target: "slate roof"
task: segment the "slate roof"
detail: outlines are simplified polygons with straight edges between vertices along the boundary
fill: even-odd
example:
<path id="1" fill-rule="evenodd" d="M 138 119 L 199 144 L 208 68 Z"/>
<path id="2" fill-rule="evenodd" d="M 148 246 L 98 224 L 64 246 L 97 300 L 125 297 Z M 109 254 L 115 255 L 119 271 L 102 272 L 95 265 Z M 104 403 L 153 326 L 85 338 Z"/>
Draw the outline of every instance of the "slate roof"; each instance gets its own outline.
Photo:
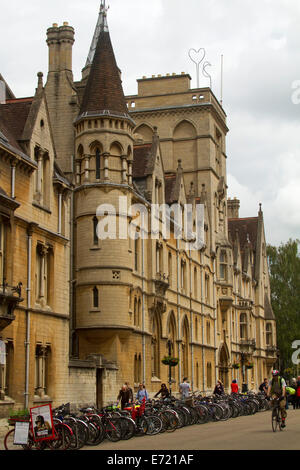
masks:
<path id="1" fill-rule="evenodd" d="M 28 98 L 7 100 L 6 104 L 2 104 L 0 107 L 0 130 L 4 135 L 8 141 L 9 144 L 14 147 L 18 150 L 23 152 L 23 148 L 20 144 L 27 119 L 30 112 L 31 106 L 34 98 Z"/>
<path id="2" fill-rule="evenodd" d="M 232 240 L 236 239 L 235 238 L 236 231 L 238 231 L 239 239 L 242 250 L 247 243 L 248 237 L 254 251 L 256 248 L 257 243 L 258 227 L 258 217 L 250 217 L 248 218 L 234 218 L 228 219 L 228 231 L 230 232 Z"/>
<path id="3" fill-rule="evenodd" d="M 152 148 L 152 144 L 141 144 L 143 145 L 134 146 L 133 156 L 133 160 L 132 173 L 133 178 L 144 178 L 152 173 L 154 168 L 155 160 L 155 155 L 153 156 Z"/>
<path id="4" fill-rule="evenodd" d="M 84 113 L 91 114 L 102 114 L 106 111 L 113 115 L 127 116 L 130 120 L 122 86 L 119 70 L 117 66 L 109 32 L 107 31 L 101 31 L 99 35 L 98 41 L 82 101 L 79 117 Z"/>
<path id="5" fill-rule="evenodd" d="M 250 217 L 248 218 L 234 218 L 228 219 L 228 226 L 229 238 L 233 244 L 233 252 L 234 262 L 236 262 L 238 253 L 237 249 L 236 240 L 238 234 L 238 240 L 240 245 L 240 249 L 242 266 L 243 271 L 247 272 L 248 266 L 247 264 L 248 260 L 248 253 L 251 248 L 254 254 L 254 264 L 252 274 L 254 277 L 256 272 L 255 268 L 258 237 L 258 227 L 259 217 Z"/>

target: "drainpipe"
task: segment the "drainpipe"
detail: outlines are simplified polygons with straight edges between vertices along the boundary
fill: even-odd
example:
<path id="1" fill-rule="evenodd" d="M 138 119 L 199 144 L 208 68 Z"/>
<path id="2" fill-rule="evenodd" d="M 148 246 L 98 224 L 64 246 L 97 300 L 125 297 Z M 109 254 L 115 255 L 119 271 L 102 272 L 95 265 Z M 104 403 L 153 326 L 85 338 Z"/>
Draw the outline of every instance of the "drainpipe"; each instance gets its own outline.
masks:
<path id="1" fill-rule="evenodd" d="M 74 290 L 73 267 L 74 245 L 74 189 L 72 186 L 70 194 L 70 222 L 69 226 L 70 234 L 69 232 L 70 245 L 69 250 L 70 248 L 70 259 L 69 270 L 70 268 L 69 279 L 70 279 L 69 286 L 70 323 L 69 334 L 69 357 L 76 355 L 77 351 L 73 351 L 73 342 L 72 340 L 75 327 L 74 298 Z M 75 156 L 73 155 L 71 160 L 72 162 L 72 175 L 74 175 L 75 165 Z"/>
<path id="2" fill-rule="evenodd" d="M 26 329 L 25 352 L 25 393 L 24 391 L 25 399 L 25 409 L 27 409 L 29 405 L 29 377 L 30 355 L 30 320 L 31 298 L 31 274 L 32 252 L 32 239 L 33 227 L 31 223 L 28 229 L 28 235 L 27 258 L 27 289 L 26 287 L 27 295 L 26 322 Z"/>
<path id="3" fill-rule="evenodd" d="M 179 360 L 178 364 L 179 384 L 181 380 L 181 354 L 180 341 L 179 341 L 181 337 L 180 318 L 180 282 L 181 276 L 180 269 L 179 248 L 179 239 L 178 237 L 176 241 L 177 247 L 176 245 L 177 251 L 177 312 L 178 332 L 178 356 Z"/>
<path id="4" fill-rule="evenodd" d="M 11 167 L 11 198 L 14 199 L 15 199 L 15 181 L 16 163 L 14 162 L 12 162 Z"/>
<path id="5" fill-rule="evenodd" d="M 145 276 L 144 269 L 144 227 L 140 233 L 142 235 L 141 240 L 142 263 L 142 316 L 142 346 L 143 368 L 143 383 L 145 383 L 146 379 L 146 371 L 145 342 L 145 301 L 144 280 L 144 274 Z"/>
<path id="6" fill-rule="evenodd" d="M 59 189 L 58 198 L 58 234 L 62 235 L 61 234 L 62 230 L 62 191 L 63 190 Z"/>
<path id="7" fill-rule="evenodd" d="M 204 290 L 204 286 L 203 277 L 205 274 L 205 272 L 203 268 L 203 254 L 204 253 L 200 252 L 201 272 L 201 316 L 202 336 L 202 374 L 203 392 L 205 392 L 205 358 L 204 337 L 204 306 L 203 304 L 204 300 L 204 296 L 203 294 Z"/>
<path id="8" fill-rule="evenodd" d="M 216 270 L 216 260 L 214 257 L 213 264 L 213 271 L 214 269 L 213 278 L 213 299 L 214 319 L 214 333 L 215 361 L 215 382 L 217 382 L 218 378 L 218 364 L 219 366 L 217 359 L 217 318 L 216 297 L 216 287 L 215 289 L 216 284 L 216 280 L 215 276 Z"/>
<path id="9" fill-rule="evenodd" d="M 189 258 L 190 268 L 190 311 L 191 331 L 191 351 L 192 371 L 192 379 L 191 383 L 192 389 L 193 391 L 194 381 L 194 351 L 193 342 L 194 338 L 193 325 L 193 321 L 192 302 L 192 264 L 191 249 L 189 253 L 190 255 L 190 260 Z M 195 285 L 194 287 L 194 292 L 195 290 Z"/>

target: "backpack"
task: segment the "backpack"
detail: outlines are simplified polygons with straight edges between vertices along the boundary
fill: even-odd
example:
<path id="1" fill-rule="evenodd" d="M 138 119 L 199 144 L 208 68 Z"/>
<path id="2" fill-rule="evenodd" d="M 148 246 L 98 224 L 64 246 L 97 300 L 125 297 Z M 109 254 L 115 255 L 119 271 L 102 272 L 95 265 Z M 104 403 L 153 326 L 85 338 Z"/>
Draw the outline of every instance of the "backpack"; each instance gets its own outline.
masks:
<path id="1" fill-rule="evenodd" d="M 271 387 L 271 392 L 277 394 L 277 395 L 281 394 L 282 396 L 282 379 L 279 375 L 278 377 L 278 381 L 274 378 L 272 378 Z M 299 388 L 299 393 L 300 391 L 300 386 Z"/>

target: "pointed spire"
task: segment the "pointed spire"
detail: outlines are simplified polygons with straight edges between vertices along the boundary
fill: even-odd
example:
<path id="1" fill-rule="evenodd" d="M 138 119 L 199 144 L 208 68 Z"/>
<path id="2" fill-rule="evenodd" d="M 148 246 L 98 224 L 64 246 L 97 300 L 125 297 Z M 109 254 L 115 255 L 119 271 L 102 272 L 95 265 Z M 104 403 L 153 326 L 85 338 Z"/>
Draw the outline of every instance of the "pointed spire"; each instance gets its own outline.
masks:
<path id="1" fill-rule="evenodd" d="M 114 115 L 132 120 L 129 116 L 126 102 L 122 86 L 119 69 L 117 65 L 106 21 L 106 16 L 105 1 L 102 0 L 99 18 L 99 33 L 97 36 L 97 42 L 93 57 L 89 75 L 82 101 L 79 117 L 91 115 Z"/>
<path id="2" fill-rule="evenodd" d="M 101 0 L 101 2 L 98 19 L 97 22 L 94 34 L 90 48 L 86 63 L 86 67 L 92 64 L 95 52 L 99 37 L 101 31 L 109 32 L 108 31 L 107 15 L 107 11 L 109 7 L 105 8 L 105 0 Z"/>

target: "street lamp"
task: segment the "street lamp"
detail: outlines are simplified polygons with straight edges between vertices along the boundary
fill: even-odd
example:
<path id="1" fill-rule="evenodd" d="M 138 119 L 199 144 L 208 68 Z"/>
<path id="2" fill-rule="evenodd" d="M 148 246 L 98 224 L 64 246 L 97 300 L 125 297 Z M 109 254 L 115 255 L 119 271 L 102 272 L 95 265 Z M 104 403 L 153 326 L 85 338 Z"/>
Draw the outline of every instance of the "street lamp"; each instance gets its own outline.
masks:
<path id="1" fill-rule="evenodd" d="M 245 369 L 246 357 L 246 353 L 242 352 L 241 353 L 240 352 L 241 356 L 242 376 L 242 393 L 244 393 L 248 391 L 248 385 L 249 384 L 245 383 Z"/>

